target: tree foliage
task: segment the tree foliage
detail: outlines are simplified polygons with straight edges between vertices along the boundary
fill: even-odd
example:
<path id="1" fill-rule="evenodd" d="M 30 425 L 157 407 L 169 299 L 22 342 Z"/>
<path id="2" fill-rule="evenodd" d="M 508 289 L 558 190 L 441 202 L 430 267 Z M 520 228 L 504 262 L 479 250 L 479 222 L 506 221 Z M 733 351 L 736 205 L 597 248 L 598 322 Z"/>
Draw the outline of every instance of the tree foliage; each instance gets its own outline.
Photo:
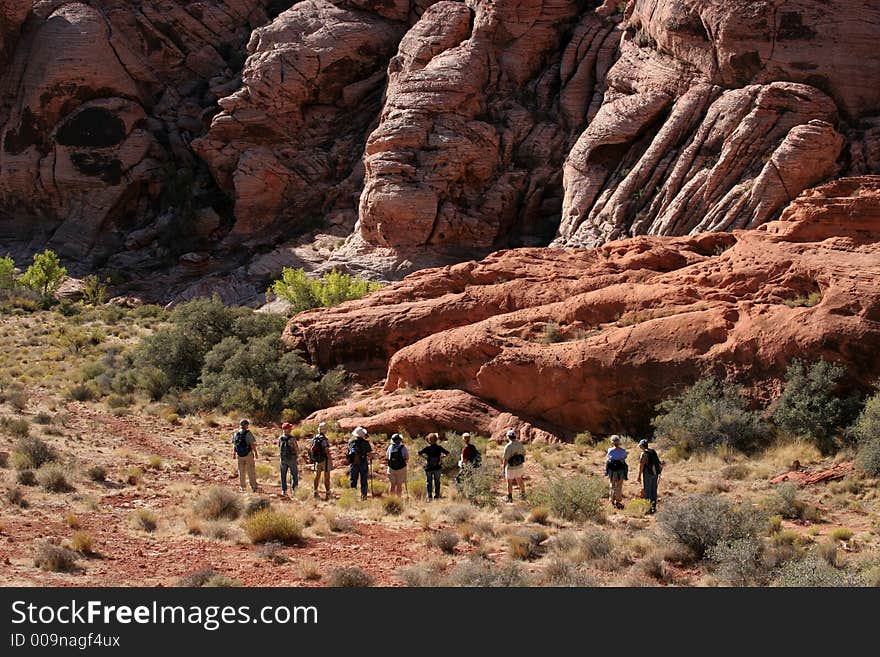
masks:
<path id="1" fill-rule="evenodd" d="M 21 284 L 39 294 L 44 300 L 50 298 L 58 288 L 62 280 L 67 274 L 67 270 L 62 266 L 58 257 L 53 251 L 47 249 L 43 252 L 34 256 L 32 264 L 18 279 Z"/>
<path id="2" fill-rule="evenodd" d="M 272 293 L 290 303 L 294 313 L 318 307 L 331 307 L 347 301 L 361 298 L 381 288 L 381 284 L 334 270 L 325 274 L 319 279 L 310 279 L 303 269 L 284 268 L 280 279 L 276 280 L 269 288 Z"/>

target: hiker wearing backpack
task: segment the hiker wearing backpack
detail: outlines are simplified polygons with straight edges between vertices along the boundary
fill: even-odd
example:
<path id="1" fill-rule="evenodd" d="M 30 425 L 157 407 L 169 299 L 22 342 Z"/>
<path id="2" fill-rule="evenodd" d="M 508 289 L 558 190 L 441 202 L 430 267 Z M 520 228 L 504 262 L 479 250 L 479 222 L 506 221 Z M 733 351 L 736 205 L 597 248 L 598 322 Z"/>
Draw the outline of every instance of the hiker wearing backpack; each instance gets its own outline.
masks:
<path id="1" fill-rule="evenodd" d="M 350 466 L 350 488 L 356 488 L 360 478 L 361 500 L 367 499 L 368 484 L 367 479 L 372 458 L 372 448 L 368 440 L 366 440 L 367 432 L 363 427 L 358 426 L 352 433 L 353 438 L 349 441 L 346 458 Z"/>
<path id="2" fill-rule="evenodd" d="M 459 470 L 455 478 L 456 484 L 460 489 L 462 480 L 465 476 L 469 476 L 473 469 L 480 467 L 482 458 L 480 453 L 476 447 L 471 442 L 471 434 L 466 432 L 462 434 L 464 445 L 461 451 L 458 463 Z"/>
<path id="3" fill-rule="evenodd" d="M 437 444 L 440 436 L 436 433 L 430 433 L 426 438 L 429 444 L 417 453 L 427 459 L 424 468 L 426 479 L 426 494 L 429 501 L 432 499 L 440 499 L 440 476 L 442 468 L 442 457 L 449 454 L 446 449 Z"/>
<path id="4" fill-rule="evenodd" d="M 638 444 L 642 451 L 640 455 L 639 464 L 638 482 L 643 481 L 643 497 L 651 502 L 649 513 L 656 513 L 658 483 L 660 475 L 662 471 L 662 464 L 655 450 L 649 447 L 647 439 L 641 439 Z"/>
<path id="5" fill-rule="evenodd" d="M 507 485 L 507 502 L 513 502 L 513 486 L 515 482 L 519 487 L 522 499 L 526 498 L 523 475 L 524 471 L 524 463 L 526 454 L 524 445 L 517 438 L 517 434 L 512 428 L 506 431 L 506 437 L 508 441 L 505 447 L 502 458 L 502 469 Z"/>
<path id="6" fill-rule="evenodd" d="M 309 443 L 309 448 L 306 454 L 309 461 L 312 463 L 315 474 L 313 486 L 313 494 L 315 498 L 319 498 L 318 488 L 323 473 L 326 495 L 326 499 L 329 500 L 331 496 L 330 490 L 331 484 L 330 472 L 332 469 L 332 461 L 329 441 L 324 433 L 327 426 L 325 422 L 320 422 L 318 426 L 318 431 Z"/>
<path id="7" fill-rule="evenodd" d="M 245 491 L 245 476 L 247 475 L 251 487 L 254 492 L 258 491 L 255 468 L 255 461 L 258 456 L 255 437 L 249 429 L 249 421 L 243 418 L 239 424 L 240 429 L 233 434 L 232 441 L 234 448 L 233 454 L 237 461 L 241 491 Z"/>
<path id="8" fill-rule="evenodd" d="M 279 458 L 280 476 L 281 480 L 282 496 L 287 496 L 287 474 L 290 473 L 290 483 L 291 491 L 295 491 L 298 485 L 298 466 L 297 462 L 298 452 L 298 445 L 296 437 L 290 434 L 293 424 L 286 422 L 282 424 L 282 434 L 278 437 Z"/>
<path id="9" fill-rule="evenodd" d="M 392 444 L 387 448 L 386 455 L 388 467 L 388 474 L 391 494 L 400 496 L 407 479 L 408 450 L 404 444 L 402 434 L 396 433 L 391 436 Z"/>
<path id="10" fill-rule="evenodd" d="M 621 439 L 616 435 L 612 435 L 610 440 L 613 446 L 607 450 L 605 473 L 609 480 L 610 500 L 612 505 L 617 508 L 623 508 L 622 497 L 623 497 L 622 490 L 624 480 L 628 478 L 628 467 L 626 462 L 627 454 L 626 450 L 620 447 Z"/>

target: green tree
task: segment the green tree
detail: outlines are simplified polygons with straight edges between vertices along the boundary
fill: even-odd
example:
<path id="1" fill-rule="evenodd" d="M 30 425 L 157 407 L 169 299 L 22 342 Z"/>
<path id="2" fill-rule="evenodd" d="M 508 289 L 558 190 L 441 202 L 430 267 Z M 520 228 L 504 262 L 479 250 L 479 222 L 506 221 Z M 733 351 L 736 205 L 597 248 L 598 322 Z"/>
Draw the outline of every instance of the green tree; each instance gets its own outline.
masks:
<path id="1" fill-rule="evenodd" d="M 794 435 L 810 438 L 823 453 L 829 453 L 834 447 L 834 440 L 839 429 L 846 424 L 853 414 L 855 400 L 838 395 L 839 382 L 846 372 L 843 366 L 820 359 L 807 368 L 800 360 L 794 360 L 785 374 L 786 383 L 773 412 L 772 419 L 777 426 Z"/>
<path id="2" fill-rule="evenodd" d="M 45 300 L 50 298 L 58 288 L 62 280 L 67 274 L 67 270 L 62 266 L 58 257 L 53 251 L 47 249 L 43 253 L 34 255 L 32 264 L 19 279 L 21 284 L 39 294 Z"/>
<path id="3" fill-rule="evenodd" d="M 0 289 L 4 289 L 8 290 L 13 288 L 15 284 L 15 274 L 14 276 L 15 265 L 11 256 L 8 255 L 0 259 Z"/>
<path id="4" fill-rule="evenodd" d="M 94 306 L 103 305 L 107 298 L 108 291 L 106 285 L 102 283 L 96 275 L 90 274 L 83 279 L 84 284 L 83 291 L 83 303 Z"/>
<path id="5" fill-rule="evenodd" d="M 652 420 L 657 437 L 668 440 L 686 451 L 723 445 L 743 450 L 755 448 L 768 433 L 759 413 L 748 410 L 746 401 L 734 386 L 719 382 L 711 377 L 699 381 L 676 397 L 663 402 L 656 407 L 661 413 Z"/>

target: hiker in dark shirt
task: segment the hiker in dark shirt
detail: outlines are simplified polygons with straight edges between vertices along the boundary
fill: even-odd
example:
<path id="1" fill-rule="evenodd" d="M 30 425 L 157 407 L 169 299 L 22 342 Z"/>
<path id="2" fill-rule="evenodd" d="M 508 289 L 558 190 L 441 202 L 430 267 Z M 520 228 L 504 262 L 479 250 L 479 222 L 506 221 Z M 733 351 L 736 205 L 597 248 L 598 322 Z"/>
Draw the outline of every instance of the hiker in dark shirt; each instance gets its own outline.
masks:
<path id="1" fill-rule="evenodd" d="M 419 455 L 425 457 L 426 461 L 424 468 L 426 475 L 426 492 L 428 500 L 440 498 L 440 477 L 442 465 L 442 457 L 449 454 L 448 450 L 437 444 L 440 436 L 436 433 L 430 433 L 427 437 L 428 445 L 418 452 Z"/>
<path id="2" fill-rule="evenodd" d="M 639 470 L 637 482 L 643 482 L 643 497 L 651 502 L 649 513 L 655 513 L 657 504 L 657 495 L 658 483 L 662 469 L 662 463 L 654 449 L 649 448 L 647 439 L 641 439 L 638 444 L 642 451 L 639 460 Z"/>
<path id="3" fill-rule="evenodd" d="M 372 447 L 366 438 L 367 430 L 359 426 L 352 433 L 352 438 L 349 442 L 346 457 L 350 465 L 350 488 L 356 488 L 360 479 L 361 500 L 367 499 L 368 483 L 367 479 L 370 469 L 370 465 L 372 458 Z"/>
<path id="4" fill-rule="evenodd" d="M 292 424 L 285 421 L 282 425 L 282 433 L 278 439 L 280 477 L 281 479 L 282 497 L 287 495 L 287 479 L 288 471 L 290 474 L 290 483 L 291 491 L 295 491 L 298 485 L 298 466 L 297 459 L 299 450 L 297 440 L 295 436 L 291 435 Z"/>

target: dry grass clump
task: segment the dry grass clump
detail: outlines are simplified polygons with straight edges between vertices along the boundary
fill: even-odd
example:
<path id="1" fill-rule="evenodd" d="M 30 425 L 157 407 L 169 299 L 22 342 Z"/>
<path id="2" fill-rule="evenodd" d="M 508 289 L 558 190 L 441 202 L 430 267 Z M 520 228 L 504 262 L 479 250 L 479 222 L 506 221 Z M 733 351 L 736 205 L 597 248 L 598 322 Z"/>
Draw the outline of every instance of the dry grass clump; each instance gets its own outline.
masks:
<path id="1" fill-rule="evenodd" d="M 179 587 L 196 588 L 229 587 L 238 587 L 242 585 L 239 582 L 210 568 L 205 568 L 194 572 L 179 579 L 176 585 Z"/>
<path id="2" fill-rule="evenodd" d="M 158 519 L 155 513 L 151 510 L 142 508 L 135 511 L 131 517 L 133 525 L 136 529 L 150 533 L 156 530 L 158 526 Z"/>
<path id="3" fill-rule="evenodd" d="M 547 538 L 547 533 L 542 530 L 536 530 L 522 529 L 508 537 L 508 548 L 511 557 L 518 560 L 529 561 L 539 558 L 544 553 L 545 549 L 543 543 Z"/>
<path id="4" fill-rule="evenodd" d="M 538 506 L 531 509 L 528 518 L 529 522 L 545 525 L 549 521 L 550 511 L 546 506 Z"/>
<path id="5" fill-rule="evenodd" d="M 281 564 L 287 562 L 287 558 L 281 553 L 284 547 L 282 543 L 274 541 L 261 544 L 257 547 L 256 552 L 263 559 L 272 563 Z"/>
<path id="6" fill-rule="evenodd" d="M 252 516 L 259 512 L 267 510 L 271 508 L 271 503 L 269 499 L 264 497 L 256 497 L 249 500 L 244 510 L 244 515 L 248 517 Z"/>
<path id="7" fill-rule="evenodd" d="M 6 491 L 5 496 L 6 503 L 23 508 L 27 508 L 28 504 L 24 497 L 22 490 L 18 488 L 13 488 Z"/>
<path id="8" fill-rule="evenodd" d="M 61 493 L 68 492 L 74 489 L 68 480 L 68 469 L 61 465 L 56 463 L 50 463 L 40 468 L 37 473 L 37 479 L 41 486 L 48 492 Z"/>
<path id="9" fill-rule="evenodd" d="M 528 586 L 530 582 L 527 575 L 518 563 L 510 561 L 505 561 L 500 564 L 496 564 L 488 560 L 476 558 L 467 560 L 456 565 L 442 583 L 446 586 L 463 587 L 511 587 Z"/>
<path id="10" fill-rule="evenodd" d="M 33 486 L 37 485 L 37 481 L 35 473 L 31 469 L 26 469 L 18 472 L 16 478 L 17 482 L 22 485 L 27 486 Z"/>
<path id="11" fill-rule="evenodd" d="M 303 529 L 300 522 L 296 517 L 270 509 L 263 509 L 246 518 L 243 527 L 249 539 L 254 543 L 278 542 L 284 544 L 291 544 L 301 542 L 303 537 Z"/>
<path id="12" fill-rule="evenodd" d="M 143 481 L 144 471 L 141 467 L 135 466 L 127 466 L 122 473 L 122 481 L 128 484 L 128 485 L 137 486 Z"/>
<path id="13" fill-rule="evenodd" d="M 235 520 L 239 518 L 242 512 L 242 503 L 238 495 L 230 489 L 219 486 L 213 486 L 196 500 L 193 509 L 198 516 L 207 520 L 216 520 L 222 518 L 230 520 Z"/>
<path id="14" fill-rule="evenodd" d="M 442 560 L 436 559 L 431 561 L 415 563 L 410 565 L 399 568 L 396 573 L 398 578 L 408 587 L 436 587 L 442 585 L 442 575 L 445 568 L 445 564 Z"/>
<path id="15" fill-rule="evenodd" d="M 19 439 L 13 452 L 13 463 L 17 470 L 33 469 L 37 469 L 48 463 L 58 460 L 58 452 L 40 438 L 31 436 L 27 436 Z"/>
<path id="16" fill-rule="evenodd" d="M 46 571 L 59 572 L 73 572 L 76 568 L 77 553 L 69 549 L 55 544 L 48 541 L 43 541 L 38 546 L 35 552 L 34 559 L 34 565 Z"/>
<path id="17" fill-rule="evenodd" d="M 337 588 L 348 588 L 371 587 L 374 581 L 373 577 L 361 569 L 355 566 L 338 568 L 331 571 L 328 577 L 328 585 Z"/>
<path id="18" fill-rule="evenodd" d="M 546 586 L 563 587 L 592 587 L 598 585 L 597 580 L 593 577 L 577 568 L 572 562 L 562 558 L 554 557 L 549 560 L 544 569 L 542 576 L 542 584 Z"/>
<path id="19" fill-rule="evenodd" d="M 106 470 L 103 466 L 97 465 L 91 465 L 86 471 L 86 475 L 88 479 L 94 482 L 99 483 L 106 481 L 107 474 Z"/>
<path id="20" fill-rule="evenodd" d="M 70 545 L 72 550 L 82 555 L 87 556 L 95 554 L 93 547 L 93 541 L 92 537 L 88 532 L 82 531 L 76 531 L 71 538 Z"/>
<path id="21" fill-rule="evenodd" d="M 458 533 L 448 530 L 441 530 L 431 534 L 428 538 L 428 544 L 439 549 L 446 554 L 453 554 L 460 539 Z"/>
<path id="22" fill-rule="evenodd" d="M 398 515 L 402 513 L 403 509 L 403 503 L 399 496 L 393 495 L 390 495 L 382 497 L 382 507 L 384 512 L 389 515 Z"/>

